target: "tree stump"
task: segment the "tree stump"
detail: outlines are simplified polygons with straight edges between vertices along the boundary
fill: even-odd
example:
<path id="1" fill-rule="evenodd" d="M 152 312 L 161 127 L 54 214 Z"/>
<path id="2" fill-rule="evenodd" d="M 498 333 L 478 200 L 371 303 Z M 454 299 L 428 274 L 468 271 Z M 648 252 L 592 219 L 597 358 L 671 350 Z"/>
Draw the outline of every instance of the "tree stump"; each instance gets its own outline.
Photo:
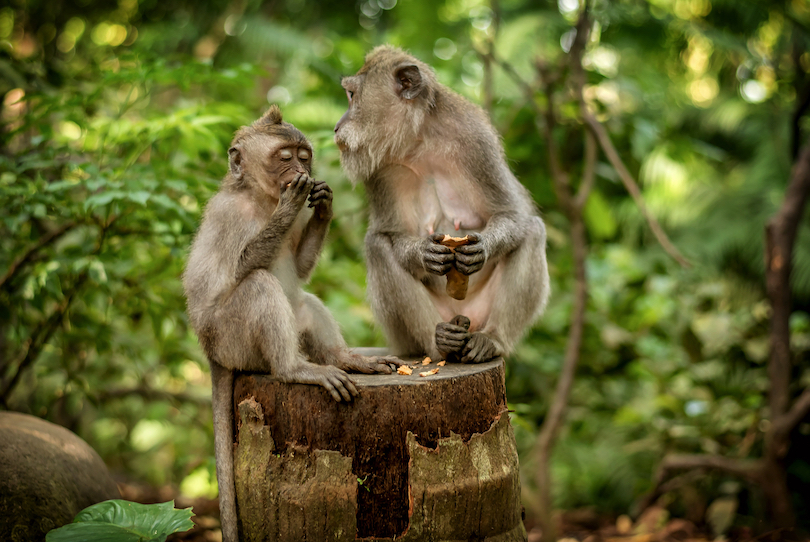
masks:
<path id="1" fill-rule="evenodd" d="M 526 541 L 526 532 L 522 524 L 517 450 L 506 410 L 503 359 L 476 365 L 447 364 L 433 376 L 419 377 L 419 372 L 437 367 L 435 363 L 414 369 L 412 375 L 351 375 L 361 395 L 350 404 L 336 403 L 321 386 L 280 383 L 268 375 L 238 374 L 234 383 L 235 441 L 235 475 L 241 540 L 318 541 L 390 540 L 415 541 Z"/>

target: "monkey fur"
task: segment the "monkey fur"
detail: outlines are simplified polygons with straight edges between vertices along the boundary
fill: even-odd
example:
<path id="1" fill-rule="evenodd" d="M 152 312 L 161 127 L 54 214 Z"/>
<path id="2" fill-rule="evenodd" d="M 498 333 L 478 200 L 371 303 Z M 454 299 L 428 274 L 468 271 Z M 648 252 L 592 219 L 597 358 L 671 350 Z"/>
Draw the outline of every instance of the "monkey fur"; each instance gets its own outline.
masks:
<path id="1" fill-rule="evenodd" d="M 395 47 L 381 46 L 371 50 L 358 74 L 341 79 L 350 105 L 335 127 L 335 141 L 341 152 L 341 163 L 352 180 L 364 182 L 370 206 L 369 226 L 365 240 L 368 274 L 368 294 L 375 316 L 381 323 L 395 354 L 402 355 L 446 356 L 449 361 L 482 362 L 510 353 L 525 330 L 544 310 L 549 294 L 545 227 L 527 190 L 509 170 L 499 136 L 482 109 L 437 82 L 431 67 Z M 453 268 L 471 277 L 466 299 L 457 301 L 446 294 L 444 275 Z M 443 234 L 471 237 L 468 245 L 453 250 L 440 244 Z"/>
<path id="2" fill-rule="evenodd" d="M 210 363 L 213 387 L 212 402 L 223 541 L 237 542 L 237 527 L 232 444 L 233 372 L 238 371 L 269 372 L 283 382 L 322 385 L 336 401 L 349 401 L 359 393 L 345 371 L 368 373 L 388 373 L 400 363 L 394 358 L 368 358 L 349 352 L 333 317 L 318 298 L 300 289 L 315 267 L 332 217 L 332 191 L 326 182 L 312 180 L 312 148 L 305 136 L 290 123 L 283 122 L 279 108 L 273 105 L 258 121 L 237 131 L 229 150 L 229 169 L 218 192 L 209 200 L 191 249 L 183 279 L 189 318 Z M 311 211 L 303 207 L 308 198 Z"/>

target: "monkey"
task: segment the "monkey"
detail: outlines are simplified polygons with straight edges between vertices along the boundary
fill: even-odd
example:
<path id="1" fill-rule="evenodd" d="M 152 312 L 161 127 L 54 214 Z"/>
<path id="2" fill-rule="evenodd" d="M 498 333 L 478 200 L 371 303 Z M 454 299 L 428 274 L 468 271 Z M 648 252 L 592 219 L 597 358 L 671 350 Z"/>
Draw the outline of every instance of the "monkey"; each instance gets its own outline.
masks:
<path id="1" fill-rule="evenodd" d="M 326 182 L 312 179 L 312 147 L 306 137 L 291 124 L 283 121 L 280 109 L 274 104 L 258 121 L 237 131 L 228 151 L 228 171 L 217 192 L 206 205 L 200 225 L 191 246 L 183 280 L 189 319 L 210 364 L 212 379 L 212 400 L 217 478 L 219 486 L 223 539 L 227 542 L 237 541 L 237 524 L 232 446 L 233 390 L 234 371 L 269 372 L 283 382 L 322 385 L 335 401 L 351 401 L 359 392 L 345 371 L 388 374 L 401 363 L 394 357 L 364 357 L 349 351 L 337 324 L 321 300 L 301 289 L 316 265 L 332 216 L 332 191 Z"/>
<path id="2" fill-rule="evenodd" d="M 381 324 L 394 353 L 403 357 L 416 355 L 441 356 L 455 362 L 479 363 L 510 354 L 527 327 L 543 313 L 550 293 L 545 226 L 527 189 L 520 183 L 508 167 L 500 137 L 482 109 L 438 82 L 430 67 L 399 48 L 384 45 L 372 49 L 358 73 L 341 79 L 349 107 L 334 128 L 343 168 L 352 181 L 364 183 L 369 204 L 369 223 L 365 239 L 368 297 L 375 317 Z M 466 299 L 456 300 L 446 294 L 443 276 L 454 268 L 470 278 Z M 452 250 L 440 243 L 445 234 L 468 237 L 468 244 Z"/>

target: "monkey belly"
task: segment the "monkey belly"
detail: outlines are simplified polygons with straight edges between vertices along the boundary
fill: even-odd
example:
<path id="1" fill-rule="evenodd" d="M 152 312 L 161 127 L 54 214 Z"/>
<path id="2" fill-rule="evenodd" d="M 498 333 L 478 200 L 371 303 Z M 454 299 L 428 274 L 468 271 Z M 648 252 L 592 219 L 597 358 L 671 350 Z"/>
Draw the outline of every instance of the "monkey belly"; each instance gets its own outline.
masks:
<path id="1" fill-rule="evenodd" d="M 446 278 L 442 277 L 438 280 L 432 280 L 426 286 L 433 304 L 443 321 L 447 322 L 457 315 L 463 315 L 469 318 L 471 322 L 470 331 L 476 331 L 484 328 L 488 322 L 496 296 L 497 287 L 502 275 L 502 266 L 497 263 L 487 263 L 479 272 L 471 275 L 466 297 L 462 300 L 457 300 L 449 296 L 445 290 Z"/>

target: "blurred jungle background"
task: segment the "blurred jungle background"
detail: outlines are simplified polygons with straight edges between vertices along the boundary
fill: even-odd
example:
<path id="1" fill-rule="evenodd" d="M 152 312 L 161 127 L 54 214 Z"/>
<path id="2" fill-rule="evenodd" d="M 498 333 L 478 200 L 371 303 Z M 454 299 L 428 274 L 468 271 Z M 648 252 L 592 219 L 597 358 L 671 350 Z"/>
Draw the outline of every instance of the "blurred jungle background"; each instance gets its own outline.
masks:
<path id="1" fill-rule="evenodd" d="M 203 525 L 215 526 L 215 482 L 208 366 L 188 324 L 179 276 L 202 210 L 226 170 L 226 151 L 233 132 L 274 104 L 315 143 L 315 175 L 335 188 L 335 220 L 309 290 L 326 300 L 352 346 L 384 345 L 366 302 L 362 241 L 367 217 L 362 186 L 353 187 L 342 172 L 331 133 L 347 105 L 339 77 L 355 73 L 374 44 L 398 44 L 433 66 L 441 82 L 487 109 L 503 139 L 509 163 L 531 192 L 547 223 L 553 297 L 548 309 L 507 362 L 507 392 L 520 453 L 526 522 L 533 540 L 546 537 L 598 532 L 626 536 L 747 538 L 780 527 L 810 528 L 810 403 L 802 390 L 810 380 L 810 217 L 803 216 L 794 250 L 789 323 L 792 362 L 777 380 L 769 366 L 769 330 L 773 308 L 766 291 L 765 224 L 778 210 L 806 138 L 810 100 L 810 0 L 597 0 L 583 16 L 582 0 L 209 0 L 11 0 L 0 7 L 0 203 L 0 408 L 41 416 L 77 432 L 99 452 L 131 499 L 194 502 Z M 777 414 L 792 416 L 788 423 L 775 424 Z M 566 409 L 554 408 L 554 397 L 565 399 Z M 776 470 L 755 470 L 771 459 Z"/>

